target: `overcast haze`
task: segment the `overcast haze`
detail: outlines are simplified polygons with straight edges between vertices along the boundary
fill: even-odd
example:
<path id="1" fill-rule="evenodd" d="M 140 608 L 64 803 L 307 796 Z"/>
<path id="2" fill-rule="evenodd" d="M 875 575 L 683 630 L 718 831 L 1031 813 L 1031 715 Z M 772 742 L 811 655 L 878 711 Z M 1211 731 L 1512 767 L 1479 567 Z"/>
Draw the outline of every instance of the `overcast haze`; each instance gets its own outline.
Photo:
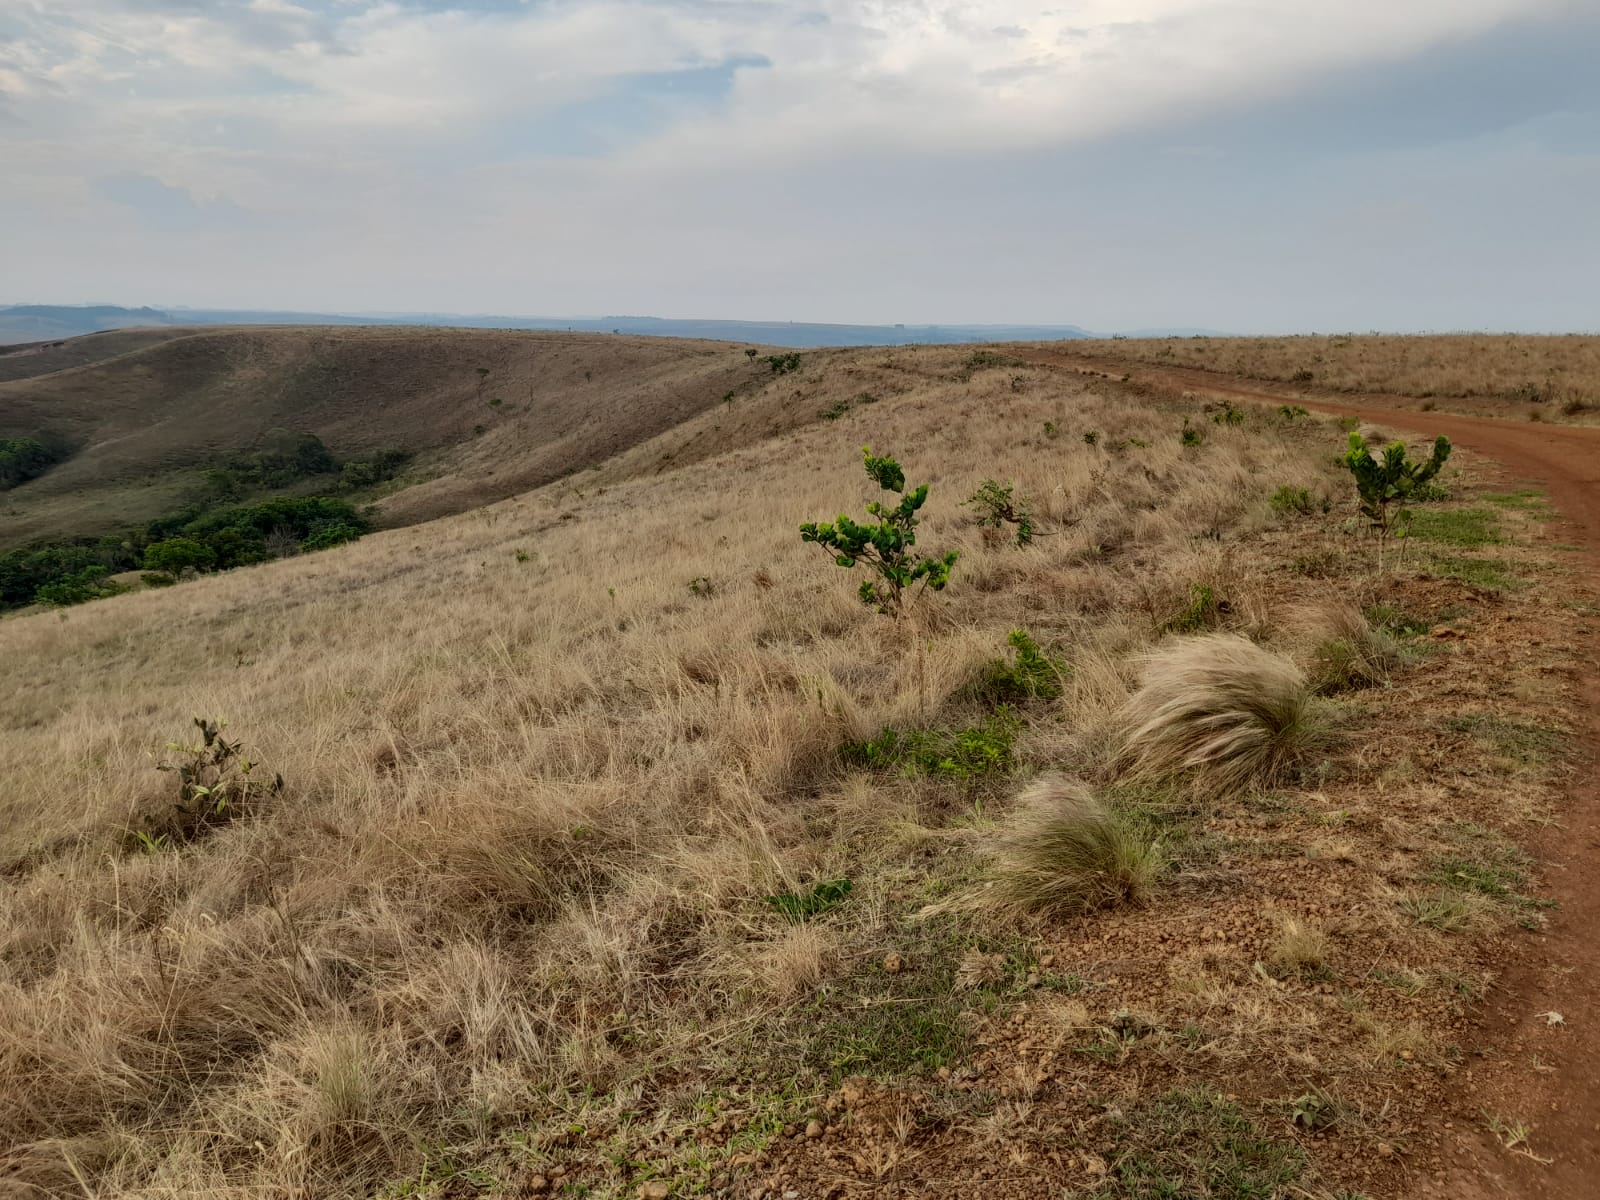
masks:
<path id="1" fill-rule="evenodd" d="M 1092 0 L 1077 2 L 570 0 L 0 0 L 0 301 L 557 314 L 615 313 L 853 322 L 1052 322 L 1106 329 L 1186 325 L 1247 331 L 1366 329 L 1597 329 L 1600 316 L 1600 4 L 1511 0 Z"/>

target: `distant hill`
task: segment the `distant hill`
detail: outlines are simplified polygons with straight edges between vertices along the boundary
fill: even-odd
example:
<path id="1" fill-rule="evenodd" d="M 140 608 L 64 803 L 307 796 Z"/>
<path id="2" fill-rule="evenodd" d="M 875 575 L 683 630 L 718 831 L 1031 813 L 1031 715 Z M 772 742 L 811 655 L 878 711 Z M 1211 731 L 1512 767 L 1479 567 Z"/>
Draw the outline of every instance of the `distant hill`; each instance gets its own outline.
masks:
<path id="1" fill-rule="evenodd" d="M 392 448 L 411 454 L 411 465 L 377 500 L 379 523 L 398 526 L 472 508 L 575 474 L 585 487 L 674 468 L 900 393 L 916 381 L 916 372 L 887 348 L 820 349 L 796 352 L 797 362 L 770 361 L 771 347 L 685 339 L 539 331 L 327 326 L 314 327 L 163 328 L 109 332 L 0 350 L 0 438 L 33 439 L 72 450 L 66 460 L 0 495 L 0 551 L 44 540 L 105 534 L 141 524 L 182 507 L 207 468 L 262 446 L 276 430 L 316 434 L 341 461 Z"/>
<path id="2" fill-rule="evenodd" d="M 1061 340 L 1098 336 L 1073 325 L 867 325 L 686 319 L 625 316 L 554 318 L 483 314 L 397 313 L 365 314 L 199 309 L 175 309 L 22 305 L 0 308 L 0 345 L 39 342 L 110 330 L 136 327 L 236 325 L 280 325 L 421 326 L 578 332 L 747 342 L 795 348 Z"/>

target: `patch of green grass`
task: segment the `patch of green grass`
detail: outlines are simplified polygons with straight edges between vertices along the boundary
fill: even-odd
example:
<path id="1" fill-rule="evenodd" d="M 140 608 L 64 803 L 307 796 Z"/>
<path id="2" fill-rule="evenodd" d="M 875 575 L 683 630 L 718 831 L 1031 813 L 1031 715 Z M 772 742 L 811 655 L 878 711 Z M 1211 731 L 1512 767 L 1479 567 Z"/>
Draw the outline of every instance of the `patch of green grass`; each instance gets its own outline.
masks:
<path id="1" fill-rule="evenodd" d="M 1420 893 L 1405 897 L 1399 903 L 1400 911 L 1417 923 L 1450 934 L 1466 932 L 1477 925 L 1482 911 L 1482 902 L 1475 895 L 1452 888 L 1441 888 L 1425 893 Z"/>
<path id="2" fill-rule="evenodd" d="M 1034 699 L 1051 699 L 1061 696 L 1063 689 L 1062 681 L 1070 670 L 1057 659 L 1042 650 L 1025 629 L 1013 629 L 1007 639 L 1013 650 L 1014 661 L 1008 663 L 1003 658 L 992 660 L 983 670 L 973 690 L 976 697 L 991 703 Z"/>
<path id="3" fill-rule="evenodd" d="M 1552 727 L 1517 721 L 1488 714 L 1468 714 L 1446 718 L 1441 726 L 1448 731 L 1468 734 L 1490 745 L 1499 757 L 1517 766 L 1538 767 L 1546 765 L 1561 752 L 1566 737 L 1562 731 Z"/>
<path id="4" fill-rule="evenodd" d="M 969 369 L 978 369 L 994 367 L 1023 365 L 1021 361 L 1011 356 L 993 351 L 980 349 L 972 352 L 964 361 L 964 365 Z"/>
<path id="5" fill-rule="evenodd" d="M 1098 1200 L 1269 1200 L 1288 1195 L 1288 1187 L 1304 1178 L 1308 1168 L 1304 1153 L 1294 1141 L 1269 1137 L 1234 1103 L 1211 1091 L 1176 1089 L 1137 1104 L 1111 1122 L 1116 1143 L 1111 1165 L 1115 1182 L 1095 1193 Z"/>
<path id="6" fill-rule="evenodd" d="M 1195 633 L 1214 627 L 1223 609 L 1224 602 L 1219 600 L 1211 586 L 1203 583 L 1191 583 L 1189 604 L 1165 626 L 1169 632 L 1182 634 Z"/>
<path id="7" fill-rule="evenodd" d="M 1474 558 L 1434 557 L 1430 564 L 1431 573 L 1437 577 L 1456 580 L 1473 586 L 1494 590 L 1521 590 L 1531 586 L 1529 582 L 1511 574 L 1505 563 L 1495 559 Z"/>
<path id="8" fill-rule="evenodd" d="M 854 972 L 823 990 L 779 1024 L 769 1025 L 752 1052 L 758 1055 L 758 1072 L 833 1081 L 855 1073 L 885 1079 L 928 1071 L 961 1062 L 972 1050 L 972 1031 L 961 1015 L 969 1009 L 996 1009 L 1007 997 L 1025 992 L 1030 956 L 1021 942 L 1003 942 L 978 931 L 959 913 L 914 919 L 907 913 L 891 913 L 885 934 L 904 964 L 892 973 L 875 957 L 864 961 Z M 1005 960 L 992 982 L 963 991 L 958 976 L 964 957 L 973 950 L 1000 956 Z M 1078 977 L 1041 974 L 1037 985 L 1071 993 L 1084 987 Z"/>
<path id="9" fill-rule="evenodd" d="M 1526 883 L 1526 874 L 1516 862 L 1483 862 L 1455 856 L 1443 856 L 1434 859 L 1429 871 L 1423 878 L 1428 882 L 1465 891 L 1473 891 L 1497 900 L 1510 900 L 1519 898 L 1515 889 Z"/>
<path id="10" fill-rule="evenodd" d="M 1479 508 L 1459 509 L 1412 509 L 1405 527 L 1407 537 L 1415 539 L 1469 548 L 1502 543 L 1496 514 L 1491 510 Z"/>
<path id="11" fill-rule="evenodd" d="M 907 774 L 922 774 L 952 778 L 966 778 L 1006 770 L 1010 767 L 1013 742 L 1020 729 L 1020 720 L 1003 704 L 981 725 L 959 730 L 914 730 L 903 732 L 887 726 L 875 737 L 862 742 L 850 743 L 842 748 L 841 755 L 848 764 L 881 770 L 898 769 Z"/>
<path id="12" fill-rule="evenodd" d="M 853 882 L 848 879 L 836 879 L 819 882 L 806 892 L 800 893 L 787 892 L 764 897 L 765 902 L 777 912 L 791 922 L 799 923 L 827 912 L 841 904 L 848 898 L 853 888 Z"/>
<path id="13" fill-rule="evenodd" d="M 1309 516 L 1315 509 L 1315 504 L 1308 489 L 1287 484 L 1283 484 L 1269 498 L 1268 504 L 1271 511 L 1276 514 L 1296 513 Z"/>
<path id="14" fill-rule="evenodd" d="M 1512 492 L 1483 494 L 1479 499 L 1503 508 L 1514 509 L 1543 509 L 1547 504 L 1547 498 L 1542 492 L 1535 489 L 1522 489 Z"/>

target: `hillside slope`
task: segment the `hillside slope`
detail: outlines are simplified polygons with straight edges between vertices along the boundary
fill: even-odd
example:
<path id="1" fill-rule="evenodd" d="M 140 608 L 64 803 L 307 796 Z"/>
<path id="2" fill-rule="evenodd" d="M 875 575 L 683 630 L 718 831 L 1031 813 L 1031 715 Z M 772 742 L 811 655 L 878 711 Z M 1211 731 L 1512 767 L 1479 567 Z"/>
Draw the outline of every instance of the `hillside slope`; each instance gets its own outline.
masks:
<path id="1" fill-rule="evenodd" d="M 666 430 L 760 380 L 767 368 L 733 345 L 675 340 L 491 331 L 338 328 L 163 331 L 96 335 L 25 354 L 0 356 L 0 377 L 37 365 L 63 368 L 0 383 L 0 437 L 51 437 L 76 447 L 70 459 L 5 495 L 0 549 L 38 539 L 110 532 L 170 510 L 199 470 L 256 445 L 273 428 L 316 434 L 340 457 L 391 446 L 420 456 L 414 478 L 447 476 L 464 464 L 474 480 L 465 490 L 435 484 L 420 503 L 391 500 L 392 520 L 412 520 L 505 496 L 588 466 Z"/>
<path id="2" fill-rule="evenodd" d="M 1399 1195 L 1400 1176 L 1439 1151 L 1440 1113 L 1490 985 L 1542 919 L 1540 871 L 1517 842 L 1559 816 L 1563 729 L 1585 613 L 1539 498 L 1463 450 L 1442 477 L 1452 496 L 1418 514 L 1409 558 L 1379 577 L 1334 460 L 1346 430 L 1265 406 L 1243 410 L 966 348 L 817 355 L 587 471 L 476 510 L 277 561 L 0 625 L 0 1195 L 235 1196 L 785 1195 L 1000 1197 L 1198 1195 Z M 1126 712 L 1148 676 L 1147 652 L 1193 651 L 1175 632 L 1237 634 L 1297 696 L 1283 768 L 1237 789 L 1186 776 L 1128 777 Z M 860 576 L 800 540 L 797 526 L 887 497 L 863 476 L 860 446 L 898 453 L 910 484 L 929 483 L 917 551 L 961 551 L 950 587 L 895 622 L 857 603 Z M 1003 856 L 1040 817 L 1017 794 L 1045 769 L 1078 774 L 1143 876 L 1136 887 L 1028 912 L 987 899 L 1073 870 L 1070 854 L 1015 871 Z M 194 714 L 223 718 L 275 789 L 225 788 L 228 806 L 198 805 L 154 761 L 183 758 Z M 987 480 L 1014 481 L 1037 526 L 1027 545 L 962 505 Z"/>

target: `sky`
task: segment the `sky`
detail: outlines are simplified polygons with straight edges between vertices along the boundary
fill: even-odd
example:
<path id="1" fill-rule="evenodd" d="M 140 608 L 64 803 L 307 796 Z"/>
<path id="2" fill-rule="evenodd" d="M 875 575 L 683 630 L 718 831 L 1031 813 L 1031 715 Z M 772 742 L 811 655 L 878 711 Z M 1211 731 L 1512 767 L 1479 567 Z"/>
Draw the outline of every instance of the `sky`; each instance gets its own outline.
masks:
<path id="1" fill-rule="evenodd" d="M 1598 0 L 210 0 L 0 0 L 0 301 L 359 311 L 653 316 L 875 323 L 1071 323 L 1102 331 L 1179 326 L 1250 332 L 1497 329 L 1600 330 L 1600 30 Z"/>

